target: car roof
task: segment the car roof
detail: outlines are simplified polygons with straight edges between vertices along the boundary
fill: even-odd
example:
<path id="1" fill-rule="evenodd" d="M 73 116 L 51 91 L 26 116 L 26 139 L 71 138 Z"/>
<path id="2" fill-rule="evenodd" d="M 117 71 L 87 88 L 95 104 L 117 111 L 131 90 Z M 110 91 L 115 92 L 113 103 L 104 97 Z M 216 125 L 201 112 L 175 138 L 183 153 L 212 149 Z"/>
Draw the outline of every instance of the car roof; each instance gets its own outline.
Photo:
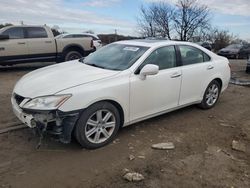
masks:
<path id="1" fill-rule="evenodd" d="M 181 41 L 167 40 L 155 40 L 141 39 L 137 39 L 135 40 L 128 40 L 116 42 L 116 43 L 121 44 L 132 45 L 148 47 L 155 47 L 163 45 L 178 45 L 183 44 L 181 45 L 186 45 L 197 46 L 195 47 L 200 46 L 194 43 Z"/>

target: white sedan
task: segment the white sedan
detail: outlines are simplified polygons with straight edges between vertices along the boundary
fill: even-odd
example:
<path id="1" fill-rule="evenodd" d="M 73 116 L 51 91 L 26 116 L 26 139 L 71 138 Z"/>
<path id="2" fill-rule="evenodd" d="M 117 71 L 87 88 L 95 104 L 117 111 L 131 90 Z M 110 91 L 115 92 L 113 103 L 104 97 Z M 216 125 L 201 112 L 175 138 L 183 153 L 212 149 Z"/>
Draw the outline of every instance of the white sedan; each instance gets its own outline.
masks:
<path id="1" fill-rule="evenodd" d="M 230 69 L 228 60 L 213 53 L 198 45 L 186 42 L 147 40 L 133 40 L 113 43 L 104 47 L 83 59 L 62 63 L 39 69 L 28 74 L 19 80 L 14 89 L 12 97 L 13 110 L 17 117 L 28 126 L 57 135 L 63 143 L 69 143 L 73 134 L 83 147 L 91 149 L 103 146 L 111 141 L 116 135 L 119 128 L 196 103 L 203 109 L 213 108 L 218 100 L 220 95 L 228 86 L 230 78 Z"/>

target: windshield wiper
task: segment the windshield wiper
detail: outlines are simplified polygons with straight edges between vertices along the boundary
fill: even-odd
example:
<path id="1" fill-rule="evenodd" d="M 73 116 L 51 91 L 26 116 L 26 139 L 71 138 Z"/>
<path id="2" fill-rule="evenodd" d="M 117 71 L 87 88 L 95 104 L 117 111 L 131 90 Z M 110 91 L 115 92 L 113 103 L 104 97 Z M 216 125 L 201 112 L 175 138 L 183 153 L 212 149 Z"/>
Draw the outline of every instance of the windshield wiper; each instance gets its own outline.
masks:
<path id="1" fill-rule="evenodd" d="M 85 63 L 84 62 L 85 57 L 83 57 L 79 59 L 79 62 Z"/>
<path id="2" fill-rule="evenodd" d="M 79 62 L 81 62 L 87 65 L 88 65 L 99 68 L 106 69 L 105 67 L 95 64 L 91 63 L 84 62 L 84 58 L 85 60 L 84 56 L 83 58 L 79 59 Z"/>
<path id="3" fill-rule="evenodd" d="M 99 68 L 106 69 L 105 67 L 95 64 L 87 63 L 84 64 L 88 65 Z"/>

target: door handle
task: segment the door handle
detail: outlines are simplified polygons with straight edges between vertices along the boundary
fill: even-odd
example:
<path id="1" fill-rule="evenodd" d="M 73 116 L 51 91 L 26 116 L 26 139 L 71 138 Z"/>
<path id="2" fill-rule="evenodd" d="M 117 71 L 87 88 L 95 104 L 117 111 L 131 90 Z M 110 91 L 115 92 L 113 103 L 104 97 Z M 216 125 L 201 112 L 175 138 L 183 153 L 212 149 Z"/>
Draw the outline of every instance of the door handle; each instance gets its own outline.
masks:
<path id="1" fill-rule="evenodd" d="M 176 78 L 181 76 L 182 74 L 178 72 L 174 73 L 171 75 L 171 78 Z"/>
<path id="2" fill-rule="evenodd" d="M 52 41 L 45 41 L 45 43 L 52 43 Z"/>
<path id="3" fill-rule="evenodd" d="M 6 49 L 4 47 L 0 47 L 0 51 L 4 51 Z"/>
<path id="4" fill-rule="evenodd" d="M 19 45 L 23 45 L 27 43 L 24 42 L 18 42 Z"/>
<path id="5" fill-rule="evenodd" d="M 212 65 L 209 65 L 207 68 L 207 70 L 210 70 L 214 68 Z"/>

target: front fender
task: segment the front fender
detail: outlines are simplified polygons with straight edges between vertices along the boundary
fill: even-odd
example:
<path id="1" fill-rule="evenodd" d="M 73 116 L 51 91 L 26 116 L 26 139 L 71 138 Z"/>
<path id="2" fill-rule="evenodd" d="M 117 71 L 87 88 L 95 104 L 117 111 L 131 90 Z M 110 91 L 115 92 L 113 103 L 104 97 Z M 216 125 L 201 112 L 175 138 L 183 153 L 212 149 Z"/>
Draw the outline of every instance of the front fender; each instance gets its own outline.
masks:
<path id="1" fill-rule="evenodd" d="M 124 113 L 124 117 L 125 123 L 129 120 L 129 81 L 128 77 L 124 76 L 123 76 L 115 78 L 102 80 L 97 82 L 94 82 L 87 84 L 79 86 L 65 90 L 57 94 L 69 93 L 73 96 L 67 100 L 63 105 L 59 107 L 59 110 L 65 112 L 83 109 L 87 108 L 91 105 L 97 102 L 107 100 L 115 101 L 117 103 L 122 107 Z"/>

